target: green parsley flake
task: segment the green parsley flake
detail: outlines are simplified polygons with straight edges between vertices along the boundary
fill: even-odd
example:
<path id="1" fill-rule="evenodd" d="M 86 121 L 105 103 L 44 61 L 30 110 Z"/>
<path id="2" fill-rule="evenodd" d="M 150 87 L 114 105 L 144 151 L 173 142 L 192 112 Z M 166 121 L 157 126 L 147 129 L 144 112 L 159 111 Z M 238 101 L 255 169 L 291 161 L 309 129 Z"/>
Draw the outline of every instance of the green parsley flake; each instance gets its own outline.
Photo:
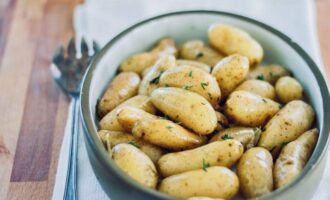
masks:
<path id="1" fill-rule="evenodd" d="M 263 74 L 261 74 L 257 76 L 256 79 L 259 80 L 265 80 Z"/>
<path id="2" fill-rule="evenodd" d="M 188 75 L 190 77 L 192 77 L 192 71 L 190 71 Z"/>
<path id="3" fill-rule="evenodd" d="M 196 53 L 196 58 L 200 58 L 204 56 L 205 55 L 201 52 L 200 51 L 197 55 Z"/>
<path id="4" fill-rule="evenodd" d="M 208 86 L 209 84 L 210 83 L 201 82 L 201 86 L 205 91 L 205 86 Z"/>
<path id="5" fill-rule="evenodd" d="M 139 148 L 139 147 L 138 143 L 137 145 L 135 141 L 129 141 L 128 144 L 132 145 L 138 148 Z"/>
<path id="6" fill-rule="evenodd" d="M 226 134 L 221 137 L 223 140 L 233 139 L 233 137 L 229 136 L 230 135 Z"/>
<path id="7" fill-rule="evenodd" d="M 182 88 L 186 90 L 192 89 L 190 88 L 193 86 L 186 85 Z"/>
<path id="8" fill-rule="evenodd" d="M 171 126 L 167 126 L 165 127 L 170 130 L 174 127 Z"/>
<path id="9" fill-rule="evenodd" d="M 207 168 L 210 167 L 210 164 L 205 162 L 205 161 L 203 158 L 202 169 L 206 172 L 207 172 Z"/>

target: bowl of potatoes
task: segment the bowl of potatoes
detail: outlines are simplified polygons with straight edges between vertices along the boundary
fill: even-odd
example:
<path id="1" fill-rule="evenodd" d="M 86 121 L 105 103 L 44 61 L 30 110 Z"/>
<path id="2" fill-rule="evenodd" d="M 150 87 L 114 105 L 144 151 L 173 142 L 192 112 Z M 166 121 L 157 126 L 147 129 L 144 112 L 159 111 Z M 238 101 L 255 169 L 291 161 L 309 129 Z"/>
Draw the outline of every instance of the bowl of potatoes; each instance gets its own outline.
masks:
<path id="1" fill-rule="evenodd" d="M 316 65 L 303 49 L 282 33 L 262 23 L 236 14 L 214 11 L 184 11 L 161 15 L 145 20 L 130 27 L 111 40 L 95 57 L 84 79 L 81 97 L 81 112 L 84 129 L 85 142 L 89 158 L 94 171 L 102 187 L 111 199 L 252 199 L 310 199 L 316 190 L 325 167 L 325 157 L 329 140 L 329 124 L 325 121 L 330 118 L 329 90 L 323 77 Z"/>

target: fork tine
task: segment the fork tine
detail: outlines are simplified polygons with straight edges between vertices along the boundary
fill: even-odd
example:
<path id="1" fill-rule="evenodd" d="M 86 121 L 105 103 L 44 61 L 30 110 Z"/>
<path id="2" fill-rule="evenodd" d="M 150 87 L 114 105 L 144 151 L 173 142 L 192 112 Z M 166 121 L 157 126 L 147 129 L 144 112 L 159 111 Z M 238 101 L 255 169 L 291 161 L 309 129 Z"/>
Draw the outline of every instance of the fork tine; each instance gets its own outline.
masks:
<path id="1" fill-rule="evenodd" d="M 83 57 L 86 56 L 88 56 L 88 46 L 85 39 L 83 38 L 82 37 L 81 44 L 81 53 Z"/>
<path id="2" fill-rule="evenodd" d="M 100 49 L 99 45 L 94 41 L 93 42 L 93 46 L 94 54 L 98 53 Z"/>
<path id="3" fill-rule="evenodd" d="M 75 58 L 76 56 L 75 40 L 74 37 L 70 39 L 67 49 L 67 53 L 70 58 Z"/>
<path id="4" fill-rule="evenodd" d="M 59 65 L 64 62 L 64 48 L 65 47 L 61 46 L 57 48 L 54 55 L 53 54 L 52 62 L 56 64 L 57 65 Z"/>

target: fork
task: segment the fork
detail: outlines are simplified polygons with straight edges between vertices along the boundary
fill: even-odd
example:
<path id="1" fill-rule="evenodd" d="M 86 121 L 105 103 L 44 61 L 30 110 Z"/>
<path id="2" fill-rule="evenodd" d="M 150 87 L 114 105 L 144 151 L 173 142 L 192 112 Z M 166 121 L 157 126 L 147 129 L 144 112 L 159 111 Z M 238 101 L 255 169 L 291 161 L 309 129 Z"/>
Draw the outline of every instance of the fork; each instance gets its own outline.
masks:
<path id="1" fill-rule="evenodd" d="M 78 58 L 74 38 L 72 38 L 69 43 L 66 52 L 63 46 L 59 47 L 56 51 L 52 59 L 51 69 L 52 75 L 54 79 L 64 93 L 70 97 L 73 105 L 71 109 L 72 125 L 70 137 L 68 168 L 63 199 L 66 200 L 74 200 L 78 199 L 77 194 L 76 186 L 77 180 L 77 149 L 79 129 L 79 109 L 80 99 L 81 83 L 86 70 L 93 57 L 89 55 L 88 46 L 85 40 L 82 38 L 80 47 L 81 51 L 81 56 L 82 57 Z M 99 51 L 98 45 L 93 41 L 93 48 L 94 54 Z"/>

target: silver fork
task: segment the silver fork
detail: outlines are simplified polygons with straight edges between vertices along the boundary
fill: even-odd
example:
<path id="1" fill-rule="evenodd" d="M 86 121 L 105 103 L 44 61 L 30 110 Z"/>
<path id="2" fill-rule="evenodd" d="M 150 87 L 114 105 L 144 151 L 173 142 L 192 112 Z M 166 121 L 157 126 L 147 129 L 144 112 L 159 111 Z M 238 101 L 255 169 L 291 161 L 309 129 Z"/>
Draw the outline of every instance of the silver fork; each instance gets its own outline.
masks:
<path id="1" fill-rule="evenodd" d="M 69 43 L 66 52 L 63 46 L 59 47 L 56 51 L 53 57 L 51 66 L 51 70 L 53 77 L 64 93 L 70 97 L 73 104 L 71 112 L 72 122 L 70 139 L 68 167 L 63 200 L 74 200 L 78 199 L 77 194 L 76 184 L 77 180 L 77 148 L 79 129 L 79 107 L 81 86 L 81 82 L 87 68 L 93 56 L 88 55 L 88 46 L 85 40 L 82 38 L 81 45 L 81 58 L 77 58 L 77 53 L 75 45 L 75 40 L 72 38 Z M 93 45 L 94 55 L 99 49 L 98 45 L 93 41 Z"/>

